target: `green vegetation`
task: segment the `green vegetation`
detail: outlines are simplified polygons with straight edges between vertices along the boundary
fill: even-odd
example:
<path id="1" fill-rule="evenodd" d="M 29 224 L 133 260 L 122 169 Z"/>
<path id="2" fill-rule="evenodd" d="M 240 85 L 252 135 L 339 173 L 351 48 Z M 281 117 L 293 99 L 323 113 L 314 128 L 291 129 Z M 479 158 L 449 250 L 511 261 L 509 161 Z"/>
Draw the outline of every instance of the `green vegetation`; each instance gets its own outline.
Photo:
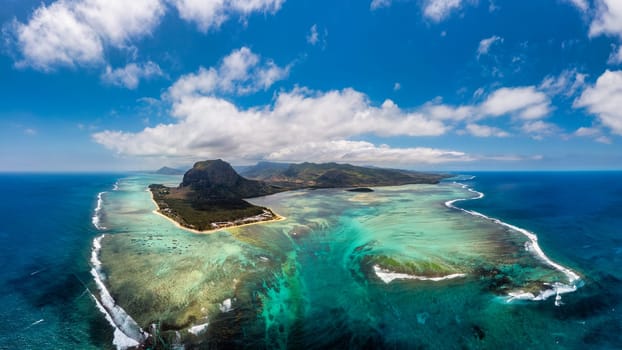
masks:
<path id="1" fill-rule="evenodd" d="M 178 222 L 182 226 L 202 231 L 231 226 L 258 221 L 272 220 L 278 217 L 267 208 L 253 205 L 243 200 L 217 201 L 211 202 L 191 200 L 180 195 L 183 193 L 178 189 L 173 189 L 160 185 L 150 185 L 150 189 L 157 204 L 160 212 Z M 256 217 L 254 221 L 242 222 L 246 219 Z M 192 193 L 186 191 L 186 196 Z"/>
<path id="2" fill-rule="evenodd" d="M 245 170 L 243 175 L 256 180 L 261 180 L 273 185 L 289 189 L 312 187 L 310 188 L 358 187 L 389 186 L 412 184 L 436 184 L 448 175 L 424 173 L 404 170 L 363 167 L 346 164 L 328 163 L 317 164 L 313 163 L 289 164 L 267 163 L 259 163 L 254 167 Z"/>

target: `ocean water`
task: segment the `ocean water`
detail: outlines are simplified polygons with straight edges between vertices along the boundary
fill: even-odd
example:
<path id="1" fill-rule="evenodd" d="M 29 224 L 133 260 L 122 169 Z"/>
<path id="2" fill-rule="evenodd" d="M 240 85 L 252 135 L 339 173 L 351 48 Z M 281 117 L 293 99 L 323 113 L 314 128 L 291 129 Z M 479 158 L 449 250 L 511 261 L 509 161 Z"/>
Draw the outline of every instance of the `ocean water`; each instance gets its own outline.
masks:
<path id="1" fill-rule="evenodd" d="M 565 298 L 565 306 L 554 309 L 553 321 L 576 322 L 576 332 L 582 334 L 581 343 L 569 344 L 565 348 L 622 349 L 622 172 L 606 172 L 514 172 L 500 173 L 494 172 L 472 173 L 477 176 L 470 185 L 487 194 L 484 199 L 460 203 L 462 207 L 479 211 L 499 218 L 537 233 L 540 244 L 551 258 L 580 272 L 586 285 Z"/>
<path id="2" fill-rule="evenodd" d="M 93 287 L 92 278 L 89 273 L 89 259 L 92 241 L 98 232 L 92 224 L 93 211 L 97 203 L 97 194 L 102 191 L 110 190 L 120 174 L 107 175 L 77 174 L 68 175 L 52 174 L 0 174 L 0 287 L 0 349 L 103 349 L 112 348 L 112 328 L 97 309 L 85 286 Z"/>
<path id="3" fill-rule="evenodd" d="M 2 222 L 0 228 L 2 271 L 0 349 L 116 348 L 157 331 L 157 344 L 163 348 L 185 344 L 187 348 L 364 348 L 495 349 L 500 348 L 613 349 L 622 347 L 622 264 L 622 172 L 481 173 L 440 184 L 377 188 L 373 193 L 354 193 L 338 190 L 294 191 L 256 199 L 252 202 L 271 207 L 288 220 L 249 226 L 200 236 L 181 229 L 152 212 L 155 207 L 145 187 L 151 183 L 177 184 L 181 177 L 146 175 L 1 175 L 0 180 Z M 453 201 L 483 196 L 479 200 Z"/>

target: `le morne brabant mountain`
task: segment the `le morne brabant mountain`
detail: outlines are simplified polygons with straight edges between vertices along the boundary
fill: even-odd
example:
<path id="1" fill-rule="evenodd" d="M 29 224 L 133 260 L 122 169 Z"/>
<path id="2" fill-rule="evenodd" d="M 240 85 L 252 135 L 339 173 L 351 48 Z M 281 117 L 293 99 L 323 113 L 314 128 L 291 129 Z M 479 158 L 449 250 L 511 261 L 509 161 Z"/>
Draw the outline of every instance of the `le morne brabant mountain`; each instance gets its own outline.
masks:
<path id="1" fill-rule="evenodd" d="M 243 199 L 262 196 L 290 190 L 309 188 L 360 188 L 379 186 L 389 186 L 409 184 L 436 184 L 446 175 L 424 173 L 402 170 L 362 167 L 345 164 L 330 163 L 318 164 L 312 163 L 290 164 L 261 162 L 254 166 L 240 169 L 245 177 L 240 176 L 227 162 L 219 159 L 198 162 L 186 172 L 180 185 L 176 189 L 157 184 L 149 185 L 154 199 L 158 206 L 160 213 L 174 220 L 182 226 L 199 231 L 205 231 L 246 224 L 281 219 L 268 208 L 253 205 Z"/>

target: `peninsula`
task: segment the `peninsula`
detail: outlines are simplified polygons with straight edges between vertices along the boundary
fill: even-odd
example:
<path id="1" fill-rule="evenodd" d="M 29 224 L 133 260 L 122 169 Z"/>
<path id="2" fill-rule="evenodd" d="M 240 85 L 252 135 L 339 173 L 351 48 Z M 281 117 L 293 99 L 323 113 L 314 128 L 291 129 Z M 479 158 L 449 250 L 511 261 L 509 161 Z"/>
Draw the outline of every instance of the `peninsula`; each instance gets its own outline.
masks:
<path id="1" fill-rule="evenodd" d="M 158 207 L 157 212 L 176 222 L 179 226 L 197 232 L 209 232 L 224 228 L 284 219 L 268 208 L 254 205 L 243 199 L 262 196 L 290 190 L 309 188 L 353 188 L 354 192 L 365 191 L 373 191 L 367 187 L 382 186 L 392 186 L 410 184 L 435 184 L 447 176 L 401 170 L 363 167 L 346 164 L 329 163 L 319 164 L 311 163 L 291 164 L 260 162 L 255 166 L 242 169 L 246 178 L 239 175 L 230 164 L 220 159 L 197 162 L 185 173 L 181 184 L 177 187 L 169 187 L 159 184 L 153 184 L 149 186 L 154 201 Z"/>
<path id="2" fill-rule="evenodd" d="M 173 188 L 158 184 L 153 184 L 149 186 L 154 201 L 157 205 L 159 213 L 173 220 L 181 226 L 188 229 L 201 232 L 206 232 L 234 226 L 282 219 L 268 208 L 253 205 L 242 199 L 262 196 L 278 192 L 281 190 L 264 182 L 245 179 L 237 174 L 229 164 L 219 159 L 198 162 L 184 174 L 182 183 L 177 187 Z"/>

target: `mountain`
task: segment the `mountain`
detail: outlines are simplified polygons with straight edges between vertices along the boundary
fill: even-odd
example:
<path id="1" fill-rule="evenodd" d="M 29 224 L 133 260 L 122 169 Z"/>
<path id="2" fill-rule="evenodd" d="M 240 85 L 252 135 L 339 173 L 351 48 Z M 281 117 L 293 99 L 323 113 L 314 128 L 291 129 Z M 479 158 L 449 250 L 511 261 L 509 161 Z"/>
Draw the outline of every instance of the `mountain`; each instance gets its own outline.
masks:
<path id="1" fill-rule="evenodd" d="M 238 172 L 243 176 L 254 179 L 260 179 L 268 177 L 276 172 L 286 170 L 292 163 L 281 163 L 261 161 L 255 165 L 251 166 L 238 167 Z"/>
<path id="2" fill-rule="evenodd" d="M 245 170 L 245 176 L 252 179 L 264 181 L 270 184 L 288 189 L 309 187 L 318 188 L 388 186 L 411 184 L 436 184 L 447 175 L 425 173 L 403 170 L 354 166 L 349 164 L 327 163 L 318 164 L 305 162 L 300 164 L 264 163 L 259 163 L 254 167 Z"/>
<path id="3" fill-rule="evenodd" d="M 179 169 L 167 167 L 168 166 L 165 166 L 155 171 L 155 174 L 164 175 L 179 175 L 184 174 L 184 171 Z"/>
<path id="4" fill-rule="evenodd" d="M 180 188 L 189 188 L 196 193 L 196 199 L 200 201 L 229 200 L 255 197 L 262 196 L 278 192 L 280 190 L 273 186 L 261 181 L 247 179 L 242 177 L 234 170 L 230 164 L 220 159 L 197 162 L 190 170 L 188 170 L 184 175 Z"/>

